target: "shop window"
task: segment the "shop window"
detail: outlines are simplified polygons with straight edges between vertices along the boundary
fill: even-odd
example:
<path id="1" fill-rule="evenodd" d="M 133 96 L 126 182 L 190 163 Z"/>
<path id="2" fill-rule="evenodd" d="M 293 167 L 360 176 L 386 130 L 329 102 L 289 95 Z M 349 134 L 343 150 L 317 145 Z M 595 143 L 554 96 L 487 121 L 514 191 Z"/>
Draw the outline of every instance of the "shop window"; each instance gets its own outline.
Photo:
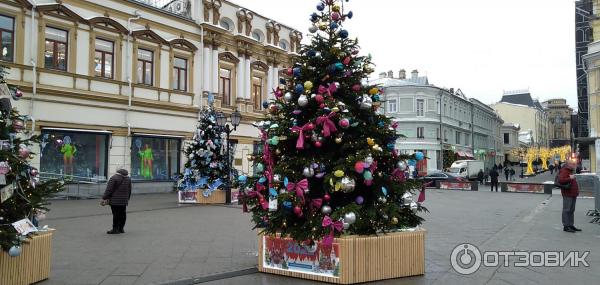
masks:
<path id="1" fill-rule="evenodd" d="M 95 65 L 95 76 L 107 78 L 112 79 L 114 67 L 113 63 L 114 55 L 114 42 L 96 38 L 95 45 L 95 59 L 94 57 Z"/>
<path id="2" fill-rule="evenodd" d="M 70 178 L 74 180 L 81 180 L 92 179 L 100 181 L 106 180 L 108 144 L 108 134 L 100 133 L 93 133 L 77 132 L 58 130 L 42 130 L 41 136 L 40 167 L 40 171 L 51 177 L 63 177 Z"/>
<path id="3" fill-rule="evenodd" d="M 14 18 L 2 15 L 0 15 L 0 60 L 12 62 L 14 59 Z"/>
<path id="4" fill-rule="evenodd" d="M 231 70 L 223 68 L 221 68 L 219 74 L 219 93 L 221 96 L 223 101 L 222 102 L 223 105 L 230 105 L 231 89 Z"/>
<path id="5" fill-rule="evenodd" d="M 44 55 L 45 65 L 46 68 L 61 70 L 66 71 L 67 69 L 68 43 L 68 32 L 64 30 L 48 27 L 46 27 L 45 34 L 45 51 Z"/>
<path id="6" fill-rule="evenodd" d="M 142 180 L 165 181 L 170 180 L 175 174 L 179 173 L 181 140 L 176 138 L 170 138 L 143 136 L 133 136 L 131 154 L 131 177 L 135 180 Z"/>

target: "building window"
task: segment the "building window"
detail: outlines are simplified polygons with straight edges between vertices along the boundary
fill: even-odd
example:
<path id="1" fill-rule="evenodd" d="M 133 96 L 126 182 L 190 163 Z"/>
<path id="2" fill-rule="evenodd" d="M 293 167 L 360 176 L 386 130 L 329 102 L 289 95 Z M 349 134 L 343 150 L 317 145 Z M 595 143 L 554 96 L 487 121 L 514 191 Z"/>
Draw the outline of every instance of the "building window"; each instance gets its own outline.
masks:
<path id="1" fill-rule="evenodd" d="M 0 47 L 0 52 L 1 50 L 0 59 L 6 61 L 12 62 L 14 59 L 14 18 L 2 15 L 0 15 L 0 40 L 1 38 Z"/>
<path id="2" fill-rule="evenodd" d="M 439 140 L 441 139 L 441 135 L 440 128 L 436 128 L 436 139 Z"/>
<path id="3" fill-rule="evenodd" d="M 417 138 L 422 139 L 424 139 L 424 127 L 417 127 Z"/>
<path id="4" fill-rule="evenodd" d="M 468 146 L 470 145 L 470 134 L 465 133 L 465 145 Z"/>
<path id="5" fill-rule="evenodd" d="M 456 144 L 459 145 L 460 145 L 461 141 L 461 133 L 457 131 L 456 134 Z"/>
<path id="6" fill-rule="evenodd" d="M 174 138 L 153 137 L 145 136 L 133 136 L 133 145 L 131 149 L 131 177 L 135 180 L 143 180 L 166 181 L 170 180 L 175 174 L 179 173 L 181 140 Z"/>
<path id="7" fill-rule="evenodd" d="M 45 67 L 50 69 L 54 69 L 66 71 L 67 69 L 68 43 L 68 32 L 64 30 L 48 27 L 46 27 L 45 34 L 45 51 L 44 55 L 45 63 Z"/>
<path id="8" fill-rule="evenodd" d="M 113 73 L 114 67 L 113 63 L 114 57 L 114 43 L 110 41 L 103 40 L 96 37 L 95 44 L 95 76 L 113 79 Z"/>
<path id="9" fill-rule="evenodd" d="M 417 99 L 416 102 L 416 110 L 417 114 L 415 114 L 419 117 L 424 116 L 424 108 L 425 102 L 424 104 L 424 99 Z"/>
<path id="10" fill-rule="evenodd" d="M 509 145 L 510 143 L 510 135 L 509 133 L 505 133 L 503 134 L 504 138 L 504 143 L 505 145 Z"/>
<path id="11" fill-rule="evenodd" d="M 284 50 L 288 50 L 288 44 L 285 40 L 281 40 L 279 43 L 279 47 Z"/>
<path id="12" fill-rule="evenodd" d="M 231 87 L 231 70 L 223 68 L 221 68 L 219 74 L 219 94 L 222 98 L 222 104 L 225 105 L 230 105 Z"/>
<path id="13" fill-rule="evenodd" d="M 153 77 L 154 53 L 151 51 L 143 49 L 138 49 L 137 70 L 138 84 L 153 85 Z"/>
<path id="14" fill-rule="evenodd" d="M 262 108 L 263 79 L 259 77 L 253 76 L 252 79 L 252 93 L 254 105 L 254 109 L 257 110 L 261 110 Z"/>
<path id="15" fill-rule="evenodd" d="M 182 58 L 176 57 L 174 57 L 173 62 L 173 88 L 174 90 L 187 91 L 187 60 Z"/>
<path id="16" fill-rule="evenodd" d="M 388 101 L 388 112 L 391 113 L 396 113 L 397 111 L 397 101 L 396 99 L 392 99 Z"/>
<path id="17" fill-rule="evenodd" d="M 441 114 L 440 103 L 437 99 L 436 101 L 436 108 L 437 114 Z"/>
<path id="18" fill-rule="evenodd" d="M 75 180 L 87 180 L 102 181 L 106 180 L 107 163 L 108 155 L 108 134 L 100 133 L 91 133 L 56 130 L 42 130 L 41 134 L 40 167 L 40 171 L 46 173 L 51 177 L 58 176 L 65 177 L 69 177 Z"/>
<path id="19" fill-rule="evenodd" d="M 447 132 L 448 131 L 444 130 L 444 141 L 447 142 L 448 140 L 447 136 Z"/>

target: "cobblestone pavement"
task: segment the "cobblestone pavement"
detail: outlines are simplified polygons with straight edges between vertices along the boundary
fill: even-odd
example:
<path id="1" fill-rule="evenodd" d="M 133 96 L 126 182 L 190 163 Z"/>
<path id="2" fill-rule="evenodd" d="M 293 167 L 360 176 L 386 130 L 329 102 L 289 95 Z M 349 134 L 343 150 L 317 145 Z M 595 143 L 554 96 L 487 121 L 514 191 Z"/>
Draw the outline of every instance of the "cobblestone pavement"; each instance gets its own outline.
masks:
<path id="1" fill-rule="evenodd" d="M 311 282 L 256 273 L 257 252 L 256 232 L 252 231 L 248 216 L 237 206 L 179 206 L 175 194 L 134 195 L 129 210 L 126 235 L 105 235 L 111 221 L 110 210 L 99 206 L 98 200 L 54 201 L 47 220 L 42 222 L 57 229 L 54 242 L 51 278 L 39 284 L 191 284 L 195 283 L 214 284 L 320 284 Z M 590 219 L 584 214 L 593 207 L 594 199 L 578 199 L 575 222 L 583 231 L 575 234 L 563 232 L 560 220 L 562 201 L 558 192 L 552 195 L 489 192 L 489 188 L 483 187 L 480 192 L 428 190 L 426 204 L 431 212 L 423 216 L 427 219 L 424 226 L 428 231 L 426 239 L 426 275 L 378 282 L 373 284 L 597 284 L 600 279 L 600 226 L 588 223 Z M 572 268 L 522 268 L 506 267 L 483 268 L 472 275 L 464 276 L 458 274 L 450 267 L 450 253 L 460 243 L 471 243 L 483 250 L 569 250 L 592 251 L 587 258 L 590 267 Z"/>

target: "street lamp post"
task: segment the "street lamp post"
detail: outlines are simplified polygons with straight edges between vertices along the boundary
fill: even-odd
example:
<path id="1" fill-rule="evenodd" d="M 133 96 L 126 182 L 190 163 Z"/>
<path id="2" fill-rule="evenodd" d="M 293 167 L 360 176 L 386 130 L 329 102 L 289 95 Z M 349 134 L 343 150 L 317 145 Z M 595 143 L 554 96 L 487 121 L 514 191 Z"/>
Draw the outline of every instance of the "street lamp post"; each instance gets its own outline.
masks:
<path id="1" fill-rule="evenodd" d="M 226 179 L 225 183 L 226 199 L 225 204 L 231 204 L 231 167 L 230 140 L 230 136 L 231 132 L 235 131 L 239 125 L 241 120 L 241 116 L 240 112 L 237 110 L 230 115 L 231 125 L 227 124 L 227 118 L 223 112 L 218 112 L 216 120 L 217 124 L 226 135 L 227 142 L 226 157 L 227 155 L 226 169 L 227 167 Z"/>

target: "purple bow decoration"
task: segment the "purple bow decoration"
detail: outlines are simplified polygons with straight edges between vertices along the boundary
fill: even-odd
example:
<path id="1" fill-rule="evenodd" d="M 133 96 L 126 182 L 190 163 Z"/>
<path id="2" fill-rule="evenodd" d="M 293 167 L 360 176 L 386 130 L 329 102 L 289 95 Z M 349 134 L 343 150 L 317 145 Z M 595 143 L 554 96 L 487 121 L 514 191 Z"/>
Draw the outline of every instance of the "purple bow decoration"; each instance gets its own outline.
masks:
<path id="1" fill-rule="evenodd" d="M 297 141 L 296 148 L 299 149 L 304 149 L 304 131 L 308 131 L 310 130 L 312 125 L 311 123 L 308 123 L 301 127 L 295 126 L 291 129 L 293 133 L 294 132 L 299 132 L 299 135 Z"/>
<path id="2" fill-rule="evenodd" d="M 330 231 L 328 236 L 327 236 L 323 239 L 323 243 L 325 246 L 329 246 L 333 243 L 335 231 L 340 232 L 343 230 L 343 221 L 339 221 L 333 222 L 332 219 L 328 216 L 323 217 L 322 226 L 323 227 L 325 228 L 330 227 Z"/>
<path id="3" fill-rule="evenodd" d="M 337 132 L 337 129 L 334 122 L 331 119 L 335 117 L 338 113 L 332 112 L 327 115 L 319 116 L 316 120 L 317 125 L 323 125 L 323 127 L 322 134 L 326 137 L 330 137 L 332 132 Z"/>
<path id="4" fill-rule="evenodd" d="M 289 182 L 287 185 L 287 189 L 289 193 L 290 192 L 294 191 L 299 198 L 300 196 L 301 201 L 301 205 L 305 203 L 304 195 L 304 191 L 308 189 L 308 179 L 304 179 L 296 183 Z"/>

